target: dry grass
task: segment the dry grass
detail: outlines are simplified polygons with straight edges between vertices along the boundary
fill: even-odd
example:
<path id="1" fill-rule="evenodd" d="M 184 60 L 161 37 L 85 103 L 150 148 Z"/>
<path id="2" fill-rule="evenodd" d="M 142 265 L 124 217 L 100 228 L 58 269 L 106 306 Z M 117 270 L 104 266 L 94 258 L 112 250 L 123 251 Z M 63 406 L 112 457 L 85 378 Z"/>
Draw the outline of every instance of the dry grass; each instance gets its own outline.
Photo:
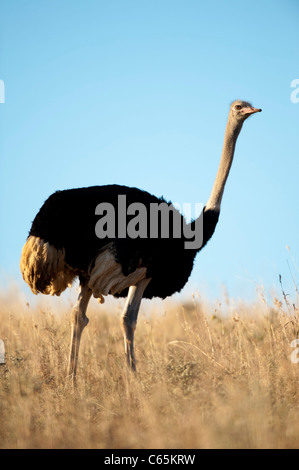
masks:
<path id="1" fill-rule="evenodd" d="M 290 312 L 277 301 L 272 307 L 261 301 L 253 305 L 228 305 L 228 311 L 225 315 L 220 305 L 216 309 L 196 299 L 185 305 L 169 302 L 154 304 L 147 315 L 141 311 L 136 336 L 137 376 L 126 369 L 119 319 L 121 303 L 116 302 L 104 307 L 92 302 L 88 312 L 90 322 L 83 334 L 79 363 L 77 390 L 73 391 L 65 376 L 69 344 L 69 306 L 63 301 L 67 313 L 63 313 L 59 308 L 40 305 L 32 307 L 8 294 L 2 294 L 0 312 L 0 336 L 6 345 L 6 363 L 0 366 L 0 447 L 5 448 L 99 448 L 110 449 L 163 448 L 167 449 L 216 448 L 296 448 L 299 443 L 299 364 L 292 363 L 290 356 L 294 349 L 290 345 L 292 340 L 299 337 L 299 321 L 295 307 Z"/>

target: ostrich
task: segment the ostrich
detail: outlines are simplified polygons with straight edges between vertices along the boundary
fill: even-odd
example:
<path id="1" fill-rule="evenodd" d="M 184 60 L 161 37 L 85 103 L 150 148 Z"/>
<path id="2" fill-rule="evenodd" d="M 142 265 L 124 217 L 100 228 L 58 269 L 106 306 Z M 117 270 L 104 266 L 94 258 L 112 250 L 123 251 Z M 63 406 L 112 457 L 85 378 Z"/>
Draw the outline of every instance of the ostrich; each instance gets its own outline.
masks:
<path id="1" fill-rule="evenodd" d="M 117 185 L 96 186 L 57 191 L 47 199 L 35 217 L 21 256 L 20 267 L 24 279 L 34 294 L 42 293 L 59 296 L 78 276 L 80 283 L 80 291 L 78 300 L 72 310 L 71 342 L 68 369 L 68 374 L 75 380 L 81 335 L 89 320 L 86 315 L 87 306 L 92 295 L 103 303 L 105 295 L 111 294 L 116 297 L 127 297 L 121 319 L 124 336 L 125 353 L 129 367 L 135 371 L 134 336 L 139 308 L 142 298 L 159 297 L 163 299 L 182 289 L 190 276 L 196 254 L 206 244 L 213 234 L 219 217 L 221 201 L 233 158 L 237 139 L 245 120 L 251 115 L 261 111 L 245 101 L 237 100 L 231 104 L 225 133 L 223 149 L 218 170 L 211 194 L 200 216 L 202 223 L 202 238 L 200 247 L 185 249 L 185 236 L 177 237 L 170 233 L 168 239 L 162 236 L 150 237 L 131 237 L 114 233 L 102 238 L 97 237 L 95 227 L 98 219 L 95 208 L 102 202 L 111 204 L 115 211 L 115 219 L 119 220 L 123 209 L 118 208 L 119 195 L 126 196 L 126 205 L 140 203 L 146 208 L 150 208 L 151 204 L 171 203 L 156 197 L 140 189 Z M 189 224 L 189 229 L 195 230 L 197 219 Z M 183 224 L 184 217 L 179 215 Z"/>

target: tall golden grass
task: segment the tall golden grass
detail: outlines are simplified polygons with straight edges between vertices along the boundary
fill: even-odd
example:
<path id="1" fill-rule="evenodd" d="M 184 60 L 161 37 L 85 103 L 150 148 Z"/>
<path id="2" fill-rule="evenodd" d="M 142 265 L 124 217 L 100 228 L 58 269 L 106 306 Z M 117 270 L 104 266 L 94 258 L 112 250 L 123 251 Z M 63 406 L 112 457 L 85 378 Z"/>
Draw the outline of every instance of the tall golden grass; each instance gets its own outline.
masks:
<path id="1" fill-rule="evenodd" d="M 6 364 L 0 364 L 0 448 L 82 448 L 127 449 L 262 448 L 296 448 L 299 444 L 299 363 L 291 362 L 291 341 L 299 337 L 298 306 L 285 305 L 283 297 L 268 304 L 264 298 L 251 304 L 227 302 L 225 307 L 205 303 L 197 296 L 184 303 L 170 301 L 146 303 L 140 313 L 136 334 L 136 352 L 138 372 L 135 376 L 126 367 L 119 319 L 122 303 L 116 300 L 100 306 L 92 301 L 88 311 L 90 322 L 83 334 L 79 359 L 77 386 L 74 390 L 66 378 L 70 331 L 70 314 L 71 302 L 61 301 L 50 305 L 43 300 L 32 307 L 22 298 L 11 293 L 1 294 L 0 321 L 0 338 L 4 340 L 6 351 Z"/>

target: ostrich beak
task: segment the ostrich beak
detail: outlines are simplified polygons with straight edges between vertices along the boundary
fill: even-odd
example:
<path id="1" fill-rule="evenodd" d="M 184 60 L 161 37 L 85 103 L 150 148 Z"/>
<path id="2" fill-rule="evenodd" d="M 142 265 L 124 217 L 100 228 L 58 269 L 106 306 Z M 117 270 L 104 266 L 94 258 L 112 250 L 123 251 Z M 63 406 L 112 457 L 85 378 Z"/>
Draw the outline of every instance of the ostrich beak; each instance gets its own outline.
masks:
<path id="1" fill-rule="evenodd" d="M 242 112 L 244 113 L 242 114 L 251 114 L 255 113 L 260 112 L 263 110 L 259 108 L 249 107 L 245 107 L 247 108 L 243 108 Z"/>

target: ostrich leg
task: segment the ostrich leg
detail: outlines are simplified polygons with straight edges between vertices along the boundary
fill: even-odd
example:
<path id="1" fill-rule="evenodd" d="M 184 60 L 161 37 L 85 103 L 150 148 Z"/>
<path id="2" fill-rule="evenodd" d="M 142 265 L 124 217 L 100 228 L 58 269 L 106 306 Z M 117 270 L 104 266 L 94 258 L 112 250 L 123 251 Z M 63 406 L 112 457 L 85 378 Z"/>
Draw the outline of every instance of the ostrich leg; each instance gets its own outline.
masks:
<path id="1" fill-rule="evenodd" d="M 133 286 L 130 286 L 128 295 L 121 319 L 122 326 L 124 333 L 124 338 L 125 352 L 127 359 L 128 364 L 135 372 L 136 368 L 134 350 L 134 334 L 136 327 L 138 313 L 143 294 L 146 287 L 150 281 L 150 279 L 143 279 Z"/>
<path id="2" fill-rule="evenodd" d="M 68 375 L 72 377 L 73 381 L 75 381 L 80 343 L 82 332 L 89 320 L 86 316 L 86 311 L 92 292 L 86 284 L 81 283 L 81 290 L 79 295 L 78 300 L 72 310 L 72 323 L 71 342 L 69 362 L 68 371 Z"/>

